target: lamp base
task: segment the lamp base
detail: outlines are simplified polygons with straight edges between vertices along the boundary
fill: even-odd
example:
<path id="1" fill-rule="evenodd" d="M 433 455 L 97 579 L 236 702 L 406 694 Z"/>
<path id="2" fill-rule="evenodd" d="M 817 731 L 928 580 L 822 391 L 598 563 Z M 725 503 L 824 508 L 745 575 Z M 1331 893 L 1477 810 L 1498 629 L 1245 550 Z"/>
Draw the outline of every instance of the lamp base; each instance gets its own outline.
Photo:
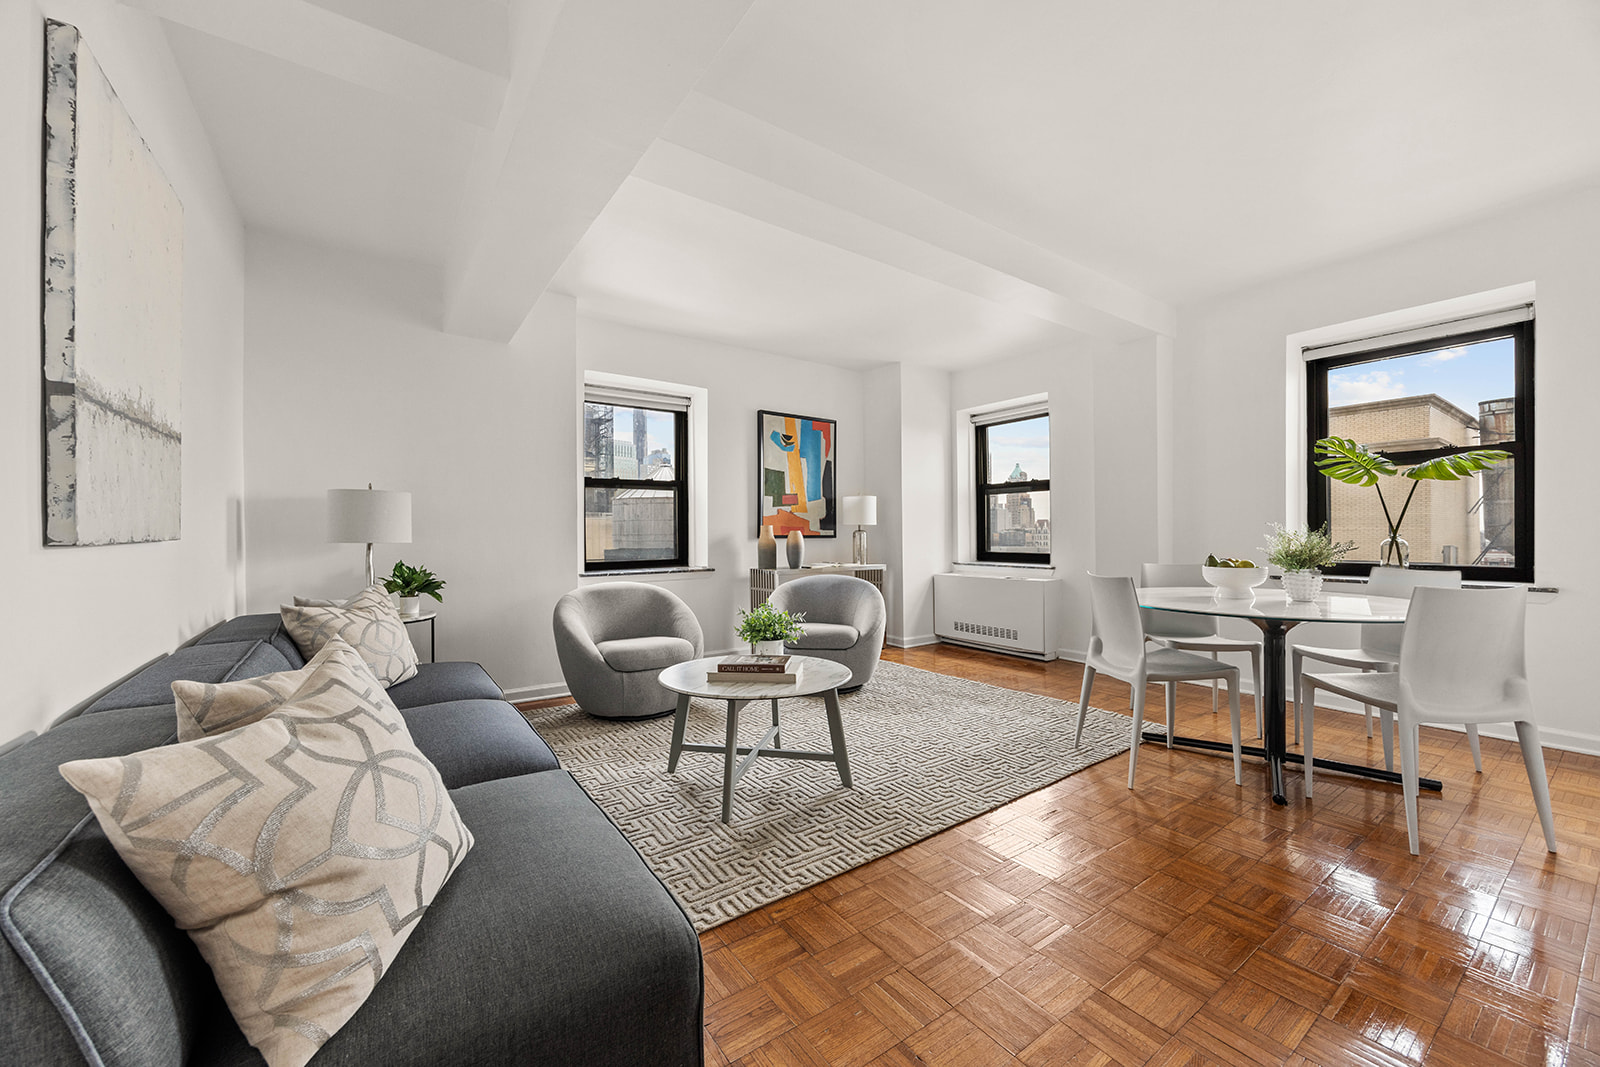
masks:
<path id="1" fill-rule="evenodd" d="M 864 564 L 868 563 L 867 554 L 867 535 L 864 528 L 858 526 L 852 537 L 852 564 Z"/>

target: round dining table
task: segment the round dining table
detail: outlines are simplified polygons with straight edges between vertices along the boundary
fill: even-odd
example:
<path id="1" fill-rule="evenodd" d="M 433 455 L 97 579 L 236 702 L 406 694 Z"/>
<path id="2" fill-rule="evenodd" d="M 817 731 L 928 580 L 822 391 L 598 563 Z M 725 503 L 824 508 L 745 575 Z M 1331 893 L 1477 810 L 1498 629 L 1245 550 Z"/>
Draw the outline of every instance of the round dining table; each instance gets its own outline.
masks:
<path id="1" fill-rule="evenodd" d="M 1242 752 L 1263 758 L 1269 763 L 1271 796 L 1277 804 L 1287 804 L 1283 781 L 1284 763 L 1304 763 L 1302 755 L 1286 751 L 1285 653 L 1287 631 L 1302 623 L 1371 624 L 1403 624 L 1409 607 L 1409 599 L 1365 595 L 1358 584 L 1325 583 L 1324 592 L 1312 601 L 1290 601 L 1281 588 L 1258 588 L 1251 597 L 1236 599 L 1222 597 L 1211 587 L 1151 587 L 1137 590 L 1141 609 L 1244 619 L 1258 626 L 1263 633 L 1264 747 L 1245 746 Z M 1385 769 L 1315 758 L 1314 767 L 1400 784 L 1400 774 Z M 1231 753 L 1231 744 L 1208 739 L 1174 736 L 1172 744 Z M 1425 778 L 1418 780 L 1422 789 L 1441 790 L 1440 781 Z M 1146 733 L 1145 740 L 1166 744 L 1166 734 Z"/>

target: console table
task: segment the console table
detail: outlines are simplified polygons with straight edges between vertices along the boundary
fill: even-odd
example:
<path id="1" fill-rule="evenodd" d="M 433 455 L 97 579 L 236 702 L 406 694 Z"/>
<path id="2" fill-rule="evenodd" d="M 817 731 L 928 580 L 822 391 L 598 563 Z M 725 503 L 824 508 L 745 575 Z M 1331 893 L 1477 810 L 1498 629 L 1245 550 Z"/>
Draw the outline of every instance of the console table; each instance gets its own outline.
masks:
<path id="1" fill-rule="evenodd" d="M 750 607 L 752 611 L 768 599 L 772 592 L 782 583 L 810 575 L 825 574 L 845 574 L 871 582 L 883 596 L 886 564 L 818 564 L 804 566 L 799 569 L 768 569 L 752 568 L 750 572 Z"/>

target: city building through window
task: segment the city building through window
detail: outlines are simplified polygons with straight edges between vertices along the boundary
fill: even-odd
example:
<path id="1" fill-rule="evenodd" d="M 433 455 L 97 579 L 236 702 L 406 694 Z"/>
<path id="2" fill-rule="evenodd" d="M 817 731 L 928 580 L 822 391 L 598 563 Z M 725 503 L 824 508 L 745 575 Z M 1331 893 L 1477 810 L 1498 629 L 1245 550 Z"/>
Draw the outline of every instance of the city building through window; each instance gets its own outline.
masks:
<path id="1" fill-rule="evenodd" d="M 1378 560 L 1388 532 L 1384 509 L 1399 523 L 1412 566 L 1460 569 L 1466 579 L 1532 581 L 1533 324 L 1530 307 L 1457 325 L 1452 332 L 1395 342 L 1393 338 L 1338 346 L 1325 355 L 1308 351 L 1308 520 L 1313 529 L 1327 521 L 1334 539 L 1356 541 L 1356 550 L 1331 573 L 1363 574 Z M 1478 449 L 1499 449 L 1512 456 L 1484 471 L 1452 482 L 1381 477 L 1377 489 L 1335 482 L 1318 472 L 1314 442 L 1328 436 L 1346 438 L 1388 457 L 1402 471 L 1433 458 Z"/>
<path id="2" fill-rule="evenodd" d="M 980 561 L 1046 564 L 1050 562 L 1051 526 L 1049 466 L 1049 412 L 1011 413 L 988 416 L 975 424 L 975 464 L 977 477 L 976 558 Z"/>
<path id="3" fill-rule="evenodd" d="M 671 397 L 614 398 L 601 391 L 589 390 L 583 408 L 584 454 L 583 474 L 585 571 L 685 566 L 688 562 L 688 405 Z"/>

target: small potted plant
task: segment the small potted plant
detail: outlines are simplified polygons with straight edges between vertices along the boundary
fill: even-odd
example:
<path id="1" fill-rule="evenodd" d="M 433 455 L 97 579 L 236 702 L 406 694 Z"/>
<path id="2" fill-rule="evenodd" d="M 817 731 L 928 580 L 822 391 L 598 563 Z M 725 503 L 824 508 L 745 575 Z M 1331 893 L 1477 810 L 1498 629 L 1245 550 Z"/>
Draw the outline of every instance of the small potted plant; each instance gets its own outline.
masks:
<path id="1" fill-rule="evenodd" d="M 399 609 L 402 615 L 415 616 L 420 614 L 420 596 L 427 595 L 442 603 L 441 590 L 447 583 L 425 567 L 412 567 L 402 560 L 396 562 L 390 576 L 382 580 L 385 590 L 391 594 L 399 596 Z"/>
<path id="2" fill-rule="evenodd" d="M 1337 562 L 1356 547 L 1355 541 L 1333 542 L 1326 523 L 1318 531 L 1306 528 L 1288 529 L 1274 522 L 1267 537 L 1267 563 L 1283 570 L 1282 583 L 1289 601 L 1312 601 L 1320 593 L 1322 577 L 1319 569 Z"/>
<path id="3" fill-rule="evenodd" d="M 772 606 L 770 602 L 764 602 L 751 611 L 740 611 L 739 623 L 736 630 L 737 636 L 750 645 L 752 655 L 782 655 L 784 640 L 804 635 L 804 613 L 781 611 Z"/>

